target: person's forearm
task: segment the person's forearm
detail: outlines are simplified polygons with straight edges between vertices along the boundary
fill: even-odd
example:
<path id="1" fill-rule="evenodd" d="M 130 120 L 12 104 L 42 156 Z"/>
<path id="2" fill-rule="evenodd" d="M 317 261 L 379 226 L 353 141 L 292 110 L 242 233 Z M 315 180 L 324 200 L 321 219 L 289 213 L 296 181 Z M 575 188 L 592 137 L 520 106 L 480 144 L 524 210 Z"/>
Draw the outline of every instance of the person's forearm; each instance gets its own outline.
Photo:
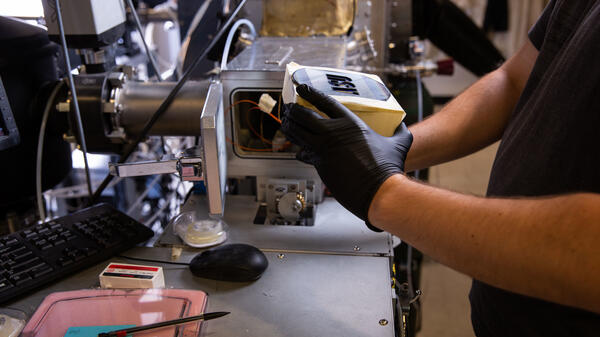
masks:
<path id="1" fill-rule="evenodd" d="M 373 225 L 394 234 L 438 261 L 491 285 L 515 292 L 600 313 L 600 225 L 600 195 L 583 193 L 543 198 L 503 199 L 481 198 L 442 190 L 413 181 L 401 175 L 395 175 L 385 181 L 375 196 L 369 210 L 369 219 Z"/>
<path id="2" fill-rule="evenodd" d="M 506 125 L 524 87 L 537 56 L 537 49 L 528 41 L 519 51 L 500 68 L 484 77 L 458 96 L 440 111 L 422 122 L 410 127 L 414 140 L 405 164 L 406 172 L 428 167 L 437 164 L 456 159 L 476 151 L 500 139 Z"/>

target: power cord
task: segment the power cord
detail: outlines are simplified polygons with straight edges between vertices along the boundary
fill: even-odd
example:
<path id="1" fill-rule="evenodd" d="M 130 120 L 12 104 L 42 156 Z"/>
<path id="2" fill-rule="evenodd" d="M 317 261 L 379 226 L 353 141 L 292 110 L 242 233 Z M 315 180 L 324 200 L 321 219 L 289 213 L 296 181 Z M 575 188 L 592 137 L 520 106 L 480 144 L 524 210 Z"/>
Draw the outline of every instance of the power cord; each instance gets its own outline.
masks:
<path id="1" fill-rule="evenodd" d="M 37 203 L 40 220 L 43 222 L 46 218 L 45 207 L 45 203 L 43 199 L 42 188 L 42 158 L 46 127 L 51 108 L 57 95 L 64 84 L 64 81 L 60 81 L 53 89 L 47 100 L 44 110 L 38 139 L 38 143 L 36 157 L 36 193 Z"/>
<path id="2" fill-rule="evenodd" d="M 122 255 L 115 255 L 118 257 L 131 260 L 138 261 L 167 264 L 178 265 L 182 265 L 189 266 L 189 263 L 179 262 L 167 261 L 150 259 L 133 257 Z"/>

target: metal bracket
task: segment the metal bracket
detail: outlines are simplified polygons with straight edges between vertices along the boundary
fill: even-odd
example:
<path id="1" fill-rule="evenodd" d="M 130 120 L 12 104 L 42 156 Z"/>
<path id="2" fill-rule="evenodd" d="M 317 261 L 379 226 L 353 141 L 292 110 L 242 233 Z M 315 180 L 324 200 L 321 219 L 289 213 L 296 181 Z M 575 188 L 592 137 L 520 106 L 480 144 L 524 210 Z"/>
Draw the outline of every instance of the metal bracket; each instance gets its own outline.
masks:
<path id="1" fill-rule="evenodd" d="M 121 177 L 129 177 L 162 174 L 178 173 L 183 181 L 199 181 L 203 180 L 202 169 L 201 149 L 197 147 L 193 147 L 185 150 L 179 157 L 170 156 L 166 157 L 159 161 L 149 161 L 119 164 L 115 163 L 109 163 L 109 171 L 111 175 Z"/>

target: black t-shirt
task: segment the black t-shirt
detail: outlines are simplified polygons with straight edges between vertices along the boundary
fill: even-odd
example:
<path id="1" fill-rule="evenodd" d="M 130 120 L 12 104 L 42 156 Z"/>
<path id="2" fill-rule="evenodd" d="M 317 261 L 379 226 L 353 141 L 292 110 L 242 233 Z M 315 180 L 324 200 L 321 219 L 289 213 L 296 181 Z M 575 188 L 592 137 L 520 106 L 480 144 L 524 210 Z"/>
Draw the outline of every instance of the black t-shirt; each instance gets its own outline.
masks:
<path id="1" fill-rule="evenodd" d="M 528 35 L 539 52 L 534 68 L 504 133 L 493 167 L 488 189 L 488 196 L 536 196 L 561 194 L 586 191 L 600 193 L 600 0 L 552 0 Z M 600 336 L 600 315 L 508 292 L 474 280 L 470 294 L 473 327 L 478 337 L 497 336 Z M 535 245 L 537 240 L 532 236 L 530 244 Z"/>

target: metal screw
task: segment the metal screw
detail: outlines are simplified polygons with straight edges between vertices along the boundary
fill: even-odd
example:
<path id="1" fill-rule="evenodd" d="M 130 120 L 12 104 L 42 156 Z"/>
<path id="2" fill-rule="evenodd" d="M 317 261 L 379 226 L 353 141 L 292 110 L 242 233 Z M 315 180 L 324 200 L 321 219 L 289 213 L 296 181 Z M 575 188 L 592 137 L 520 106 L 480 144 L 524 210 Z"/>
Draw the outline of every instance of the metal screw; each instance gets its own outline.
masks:
<path id="1" fill-rule="evenodd" d="M 354 251 L 360 251 L 361 248 L 359 246 L 355 245 L 353 248 Z"/>
<path id="2" fill-rule="evenodd" d="M 382 326 L 386 326 L 388 324 L 388 320 L 386 319 L 381 319 L 380 318 L 379 323 Z"/>
<path id="3" fill-rule="evenodd" d="M 281 259 L 285 258 L 285 255 L 283 253 L 279 253 L 281 254 L 278 254 L 278 258 Z"/>

